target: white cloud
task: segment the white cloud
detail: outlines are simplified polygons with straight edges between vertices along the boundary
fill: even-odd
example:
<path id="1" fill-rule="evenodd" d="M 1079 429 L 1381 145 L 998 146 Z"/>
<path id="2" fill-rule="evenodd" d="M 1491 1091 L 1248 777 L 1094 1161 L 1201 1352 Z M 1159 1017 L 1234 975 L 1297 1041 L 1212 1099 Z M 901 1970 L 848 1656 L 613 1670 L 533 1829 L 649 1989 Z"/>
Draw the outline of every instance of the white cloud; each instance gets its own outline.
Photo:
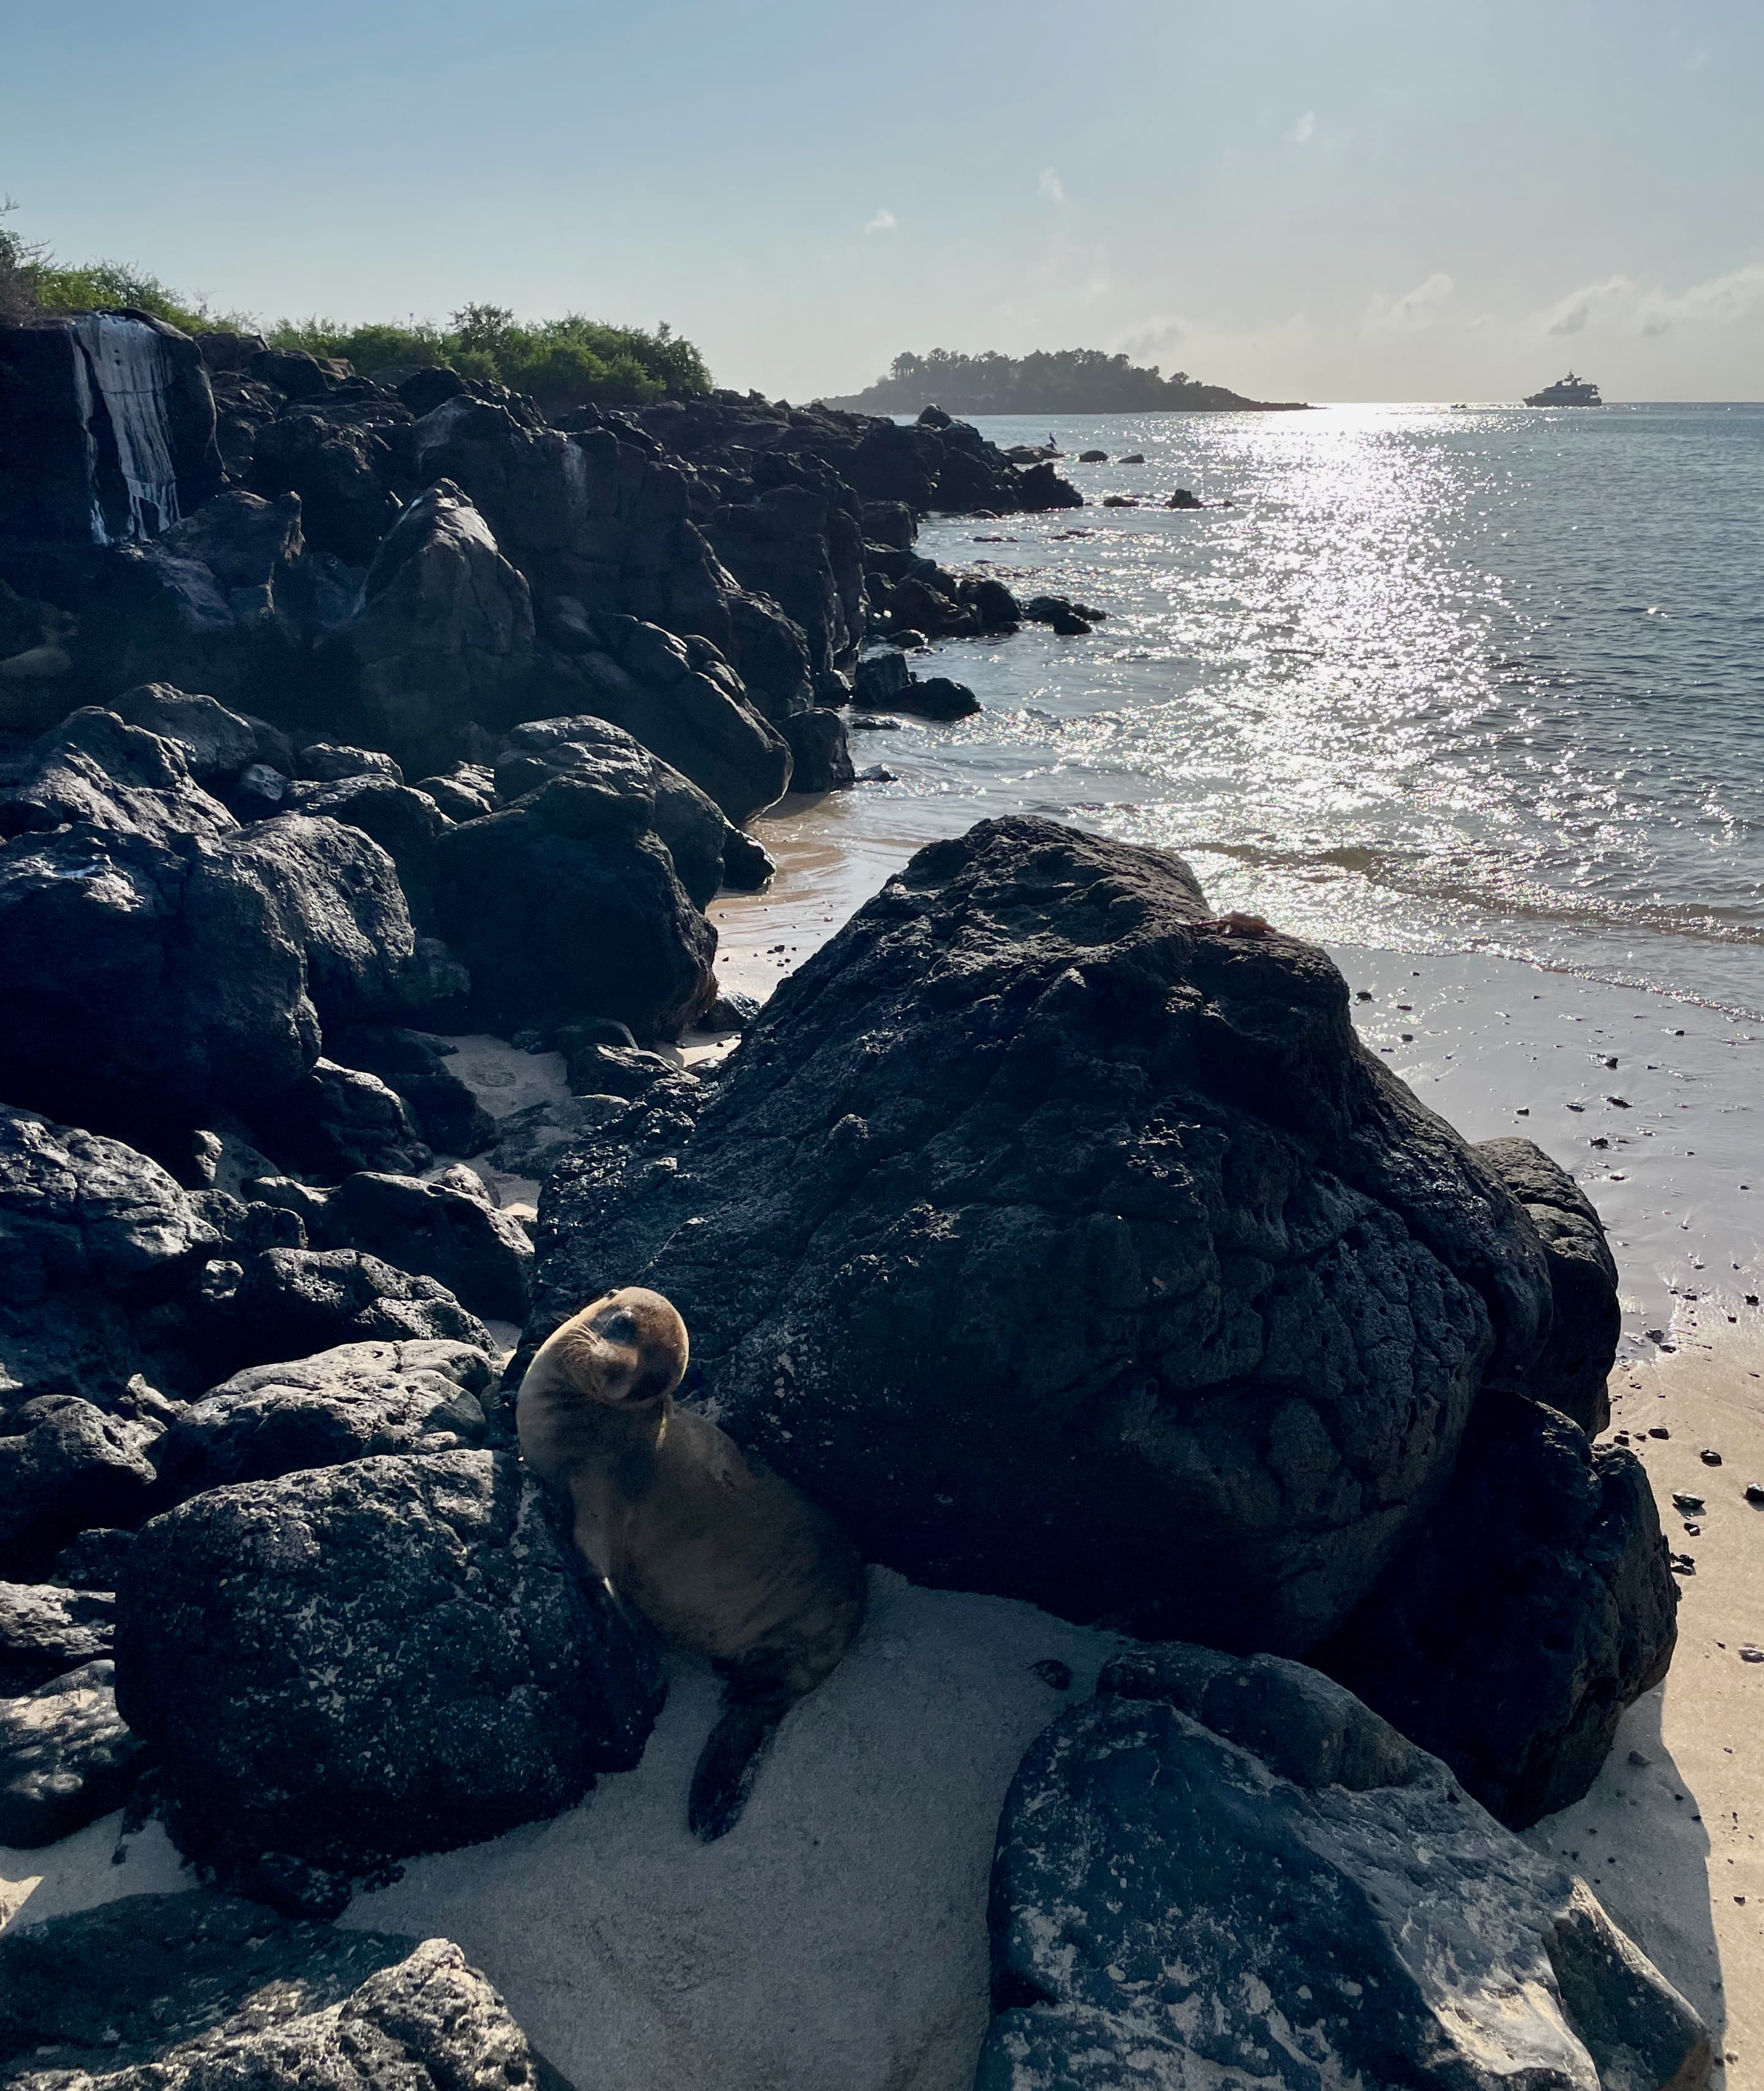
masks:
<path id="1" fill-rule="evenodd" d="M 1616 274 L 1576 288 L 1542 316 L 1542 330 L 1546 335 L 1565 336 L 1605 329 L 1654 338 L 1676 330 L 1707 331 L 1742 325 L 1764 310 L 1764 264 L 1753 263 L 1693 285 L 1674 295 L 1657 286 L 1645 290 L 1631 278 Z"/>
<path id="2" fill-rule="evenodd" d="M 1314 110 L 1307 110 L 1300 116 L 1287 135 L 1288 142 L 1299 145 L 1309 144 L 1315 138 L 1317 129 L 1317 117 Z"/>
<path id="3" fill-rule="evenodd" d="M 870 235 L 891 232 L 897 229 L 898 221 L 892 211 L 881 207 L 864 227 L 865 234 Z"/>
<path id="4" fill-rule="evenodd" d="M 1568 335 L 1582 332 L 1590 325 L 1615 313 L 1637 295 L 1637 287 L 1632 279 L 1621 276 L 1612 276 L 1578 288 L 1558 303 L 1545 317 L 1543 332 L 1551 335 Z"/>
<path id="5" fill-rule="evenodd" d="M 1367 326 L 1378 331 L 1400 334 L 1415 334 L 1434 326 L 1440 318 L 1456 287 L 1451 276 L 1437 271 L 1395 300 L 1379 291 L 1373 294 Z"/>
<path id="6" fill-rule="evenodd" d="M 1674 299 L 1656 291 L 1642 301 L 1641 329 L 1645 334 L 1658 334 L 1675 326 L 1716 327 L 1734 325 L 1751 319 L 1764 305 L 1764 264 L 1753 264 L 1692 287 Z"/>
<path id="7" fill-rule="evenodd" d="M 1045 200 L 1056 205 L 1063 205 L 1067 200 L 1067 193 L 1060 176 L 1052 166 L 1047 166 L 1041 171 L 1037 183 L 1037 192 Z"/>

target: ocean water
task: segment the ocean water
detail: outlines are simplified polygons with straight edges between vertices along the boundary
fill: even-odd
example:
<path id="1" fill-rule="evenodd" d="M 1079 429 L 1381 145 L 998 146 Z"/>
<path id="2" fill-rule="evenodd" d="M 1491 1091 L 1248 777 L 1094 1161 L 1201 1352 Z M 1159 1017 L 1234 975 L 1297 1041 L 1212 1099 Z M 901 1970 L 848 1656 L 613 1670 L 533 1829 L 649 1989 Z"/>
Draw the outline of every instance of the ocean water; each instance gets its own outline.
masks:
<path id="1" fill-rule="evenodd" d="M 855 735 L 856 758 L 895 774 L 846 798 L 839 821 L 845 847 L 930 839 L 990 814 L 1029 810 L 1176 850 L 1191 860 L 1217 906 L 1249 908 L 1319 942 L 1401 951 L 1486 952 L 1682 997 L 1751 1020 L 1764 1015 L 1764 406 L 1663 406 L 1556 411 L 1354 405 L 1294 414 L 986 419 L 979 425 L 1002 445 L 1055 437 L 1065 471 L 1093 503 L 1118 493 L 1149 505 L 927 525 L 920 548 L 944 564 L 994 572 L 1019 593 L 1064 593 L 1108 613 L 1090 638 L 1059 639 L 1037 627 L 1003 641 L 947 641 L 917 665 L 970 683 L 986 709 L 971 722 Z M 1142 465 L 1076 463 L 1090 447 L 1145 455 Z M 1180 485 L 1218 507 L 1174 512 L 1160 505 Z"/>

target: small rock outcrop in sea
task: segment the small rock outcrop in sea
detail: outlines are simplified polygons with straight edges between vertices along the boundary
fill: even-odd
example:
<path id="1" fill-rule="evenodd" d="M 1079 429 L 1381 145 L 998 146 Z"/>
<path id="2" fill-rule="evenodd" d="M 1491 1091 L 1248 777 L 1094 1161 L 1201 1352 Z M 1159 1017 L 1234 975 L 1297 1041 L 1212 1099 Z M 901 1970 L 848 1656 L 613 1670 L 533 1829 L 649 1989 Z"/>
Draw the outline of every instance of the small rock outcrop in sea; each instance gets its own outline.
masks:
<path id="1" fill-rule="evenodd" d="M 1187 869 L 1167 855 L 1014 818 L 929 847 L 778 990 L 704 1105 L 673 1083 L 561 1158 L 543 1207 L 534 1336 L 615 1279 L 652 1284 L 681 1305 L 718 1420 L 842 1517 L 871 1556 L 933 1583 L 1025 1597 L 1055 1611 L 1236 1647 L 1305 1653 L 1343 1630 L 1433 1523 L 1479 1403 L 1557 1394 L 1553 1260 L 1506 1179 L 1359 1046 L 1339 974 L 1313 947 L 1215 920 Z M 1671 1645 L 1671 1588 L 1638 1503 L 1619 1518 L 1610 1576 L 1563 1571 L 1553 1600 L 1589 1654 L 1526 1701 L 1477 1787 L 1557 1791 L 1591 1775 L 1585 1740 L 1658 1672 Z M 1524 1661 L 1533 1616 L 1484 1589 L 1483 1665 Z M 1585 1528 L 1581 1474 L 1540 1459 L 1531 1482 L 1563 1535 Z M 1420 1640 L 1394 1661 L 1420 1704 L 1445 1687 Z M 1469 1532 L 1447 1522 L 1434 1543 L 1476 1583 Z"/>
<path id="2" fill-rule="evenodd" d="M 136 1541 L 119 1602 L 116 1691 L 123 1718 L 156 1752 L 170 1831 L 186 1853 L 282 1907 L 330 1913 L 347 1878 L 416 1851 L 455 1848 L 558 1811 L 582 1797 L 597 1772 L 635 1763 L 661 1700 L 652 1645 L 589 1579 L 535 1484 L 507 1455 L 459 1451 L 376 1457 L 207 1491 L 147 1524 Z"/>
<path id="3" fill-rule="evenodd" d="M 197 2091 L 224 2085 L 452 2091 L 494 2083 L 515 2091 L 570 2091 L 514 2021 L 500 1995 L 447 1939 L 414 1939 L 274 1916 L 259 1903 L 204 1891 L 139 1896 L 10 1930 L 0 1942 L 0 2074 L 6 2081 L 79 2091 Z"/>
<path id="4" fill-rule="evenodd" d="M 1025 1757 L 1003 1813 L 991 1886 L 994 2018 L 976 2076 L 977 2091 L 1025 2091 L 1053 2083 L 1093 2091 L 1127 2082 L 1391 2083 L 1441 2087 L 1522 2080 L 1544 2091 L 1706 2084 L 1712 2061 L 1708 2033 L 1689 2005 L 1615 1926 L 1585 1884 L 1500 1827 L 1460 1788 L 1450 1772 L 1330 1680 L 1295 1663 L 1264 1656 L 1242 1662 L 1180 1644 L 1119 1659 L 1103 1671 L 1095 1700 L 1061 1714 Z"/>

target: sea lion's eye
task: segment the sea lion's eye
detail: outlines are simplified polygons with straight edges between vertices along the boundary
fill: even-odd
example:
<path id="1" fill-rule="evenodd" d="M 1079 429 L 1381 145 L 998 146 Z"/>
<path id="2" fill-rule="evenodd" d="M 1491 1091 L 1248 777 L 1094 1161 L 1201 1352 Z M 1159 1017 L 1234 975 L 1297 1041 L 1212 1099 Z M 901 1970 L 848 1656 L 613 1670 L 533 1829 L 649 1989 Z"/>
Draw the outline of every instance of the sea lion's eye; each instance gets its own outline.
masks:
<path id="1" fill-rule="evenodd" d="M 620 1308 L 597 1317 L 593 1325 L 596 1334 L 612 1343 L 634 1347 L 639 1343 L 639 1334 L 634 1320 L 628 1310 Z"/>

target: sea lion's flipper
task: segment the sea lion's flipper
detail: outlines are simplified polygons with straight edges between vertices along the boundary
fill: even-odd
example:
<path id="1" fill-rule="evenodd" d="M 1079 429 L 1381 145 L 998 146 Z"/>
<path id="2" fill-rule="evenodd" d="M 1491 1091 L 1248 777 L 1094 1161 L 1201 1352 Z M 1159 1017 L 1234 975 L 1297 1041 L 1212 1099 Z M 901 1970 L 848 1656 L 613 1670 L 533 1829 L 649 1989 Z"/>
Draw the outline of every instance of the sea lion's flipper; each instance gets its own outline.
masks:
<path id="1" fill-rule="evenodd" d="M 776 1710 L 737 1700 L 727 1702 L 701 1753 L 694 1773 L 688 1803 L 688 1825 L 696 1837 L 707 1843 L 718 1839 L 735 1826 L 748 1797 L 761 1757 L 780 1718 Z"/>

